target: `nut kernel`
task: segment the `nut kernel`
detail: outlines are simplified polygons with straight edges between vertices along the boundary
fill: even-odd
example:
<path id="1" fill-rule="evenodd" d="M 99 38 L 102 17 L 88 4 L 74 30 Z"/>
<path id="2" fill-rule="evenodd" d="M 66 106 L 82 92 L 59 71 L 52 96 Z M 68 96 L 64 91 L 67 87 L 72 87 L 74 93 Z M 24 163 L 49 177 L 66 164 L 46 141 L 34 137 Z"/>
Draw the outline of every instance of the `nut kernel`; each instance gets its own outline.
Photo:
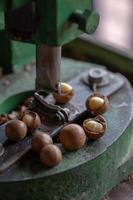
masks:
<path id="1" fill-rule="evenodd" d="M 60 85 L 61 89 L 61 93 L 70 93 L 68 92 L 72 91 L 72 86 L 69 85 L 69 84 L 62 82 Z"/>
<path id="2" fill-rule="evenodd" d="M 33 117 L 31 115 L 27 114 L 25 114 L 23 118 L 22 117 L 22 121 L 29 127 L 32 127 L 33 121 Z"/>
<path id="3" fill-rule="evenodd" d="M 103 107 L 104 101 L 105 100 L 99 97 L 92 97 L 89 102 L 89 107 L 93 110 L 100 108 L 102 105 Z"/>
<path id="4" fill-rule="evenodd" d="M 107 128 L 107 123 L 104 117 L 100 115 L 96 116 L 95 118 L 91 118 L 87 119 L 83 122 L 83 128 L 86 134 L 86 136 L 90 139 L 95 140 L 101 137 L 102 137 L 102 136 L 105 132 Z"/>
<path id="5" fill-rule="evenodd" d="M 99 93 L 95 93 L 93 94 L 87 98 L 86 105 L 87 110 L 93 115 L 96 115 L 94 116 L 99 115 L 104 113 L 108 110 L 109 106 L 109 101 L 107 97 Z"/>
<path id="6" fill-rule="evenodd" d="M 103 131 L 103 125 L 98 122 L 94 121 L 87 121 L 85 125 L 88 130 L 95 132 L 99 132 Z"/>
<path id="7" fill-rule="evenodd" d="M 56 102 L 60 104 L 64 104 L 69 102 L 72 98 L 74 95 L 74 90 L 73 89 L 69 84 L 65 83 L 60 83 L 60 93 L 53 93 L 53 96 Z"/>

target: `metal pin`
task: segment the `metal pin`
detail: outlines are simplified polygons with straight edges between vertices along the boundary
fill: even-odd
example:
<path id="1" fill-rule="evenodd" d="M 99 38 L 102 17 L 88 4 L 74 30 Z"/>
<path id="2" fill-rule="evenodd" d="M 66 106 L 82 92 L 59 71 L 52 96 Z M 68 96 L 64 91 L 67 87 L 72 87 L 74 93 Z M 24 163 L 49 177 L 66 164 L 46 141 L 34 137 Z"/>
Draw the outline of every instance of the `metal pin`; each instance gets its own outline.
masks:
<path id="1" fill-rule="evenodd" d="M 36 57 L 37 66 L 36 71 L 36 90 L 43 90 L 49 93 L 49 92 L 53 91 L 55 92 L 59 92 L 60 73 L 61 59 L 61 47 L 51 47 L 44 44 L 42 44 L 37 46 Z"/>
<path id="2" fill-rule="evenodd" d="M 93 83 L 92 86 L 92 88 L 93 92 L 97 92 L 97 83 Z"/>

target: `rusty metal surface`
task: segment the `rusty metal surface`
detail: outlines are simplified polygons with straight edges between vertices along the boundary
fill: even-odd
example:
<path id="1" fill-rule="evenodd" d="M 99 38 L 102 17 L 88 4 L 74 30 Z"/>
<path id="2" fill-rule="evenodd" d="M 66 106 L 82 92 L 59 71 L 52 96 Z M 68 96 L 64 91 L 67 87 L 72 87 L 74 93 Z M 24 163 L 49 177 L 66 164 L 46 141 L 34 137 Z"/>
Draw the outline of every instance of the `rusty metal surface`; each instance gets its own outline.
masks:
<path id="1" fill-rule="evenodd" d="M 37 65 L 36 72 L 37 76 L 36 77 L 36 89 L 38 90 L 45 89 L 47 92 L 47 90 L 51 92 L 52 91 L 58 91 L 58 82 L 60 82 L 60 75 L 61 57 L 61 47 L 52 47 L 42 44 L 36 46 L 36 61 Z"/>

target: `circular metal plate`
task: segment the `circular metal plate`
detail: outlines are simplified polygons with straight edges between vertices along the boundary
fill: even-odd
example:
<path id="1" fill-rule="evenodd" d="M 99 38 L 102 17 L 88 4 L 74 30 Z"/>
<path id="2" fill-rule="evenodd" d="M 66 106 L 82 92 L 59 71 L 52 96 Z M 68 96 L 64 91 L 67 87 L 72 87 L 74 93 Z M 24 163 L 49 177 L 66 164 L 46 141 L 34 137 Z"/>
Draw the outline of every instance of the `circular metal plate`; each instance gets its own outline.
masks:
<path id="1" fill-rule="evenodd" d="M 53 175 L 58 174 L 62 172 L 67 171 L 83 164 L 97 158 L 109 148 L 123 133 L 131 121 L 133 112 L 132 109 L 132 89 L 128 81 L 125 78 L 125 84 L 123 88 L 122 88 L 110 98 L 110 109 L 105 115 L 106 120 L 107 118 L 108 125 L 108 129 L 105 135 L 100 139 L 94 142 L 89 142 L 81 149 L 77 151 L 71 152 L 66 152 L 64 153 L 62 162 L 57 166 L 53 168 L 49 169 L 46 168 L 40 163 L 38 158 L 30 152 L 21 160 L 0 175 L 0 182 L 9 182 L 29 180 L 37 179 L 42 178 Z M 74 87 L 78 84 L 74 81 L 71 81 L 70 84 Z M 86 90 L 85 95 L 87 95 L 88 91 L 87 92 Z M 81 101 L 81 97 L 80 95 L 80 99 Z M 82 93 L 84 93 L 83 90 Z"/>

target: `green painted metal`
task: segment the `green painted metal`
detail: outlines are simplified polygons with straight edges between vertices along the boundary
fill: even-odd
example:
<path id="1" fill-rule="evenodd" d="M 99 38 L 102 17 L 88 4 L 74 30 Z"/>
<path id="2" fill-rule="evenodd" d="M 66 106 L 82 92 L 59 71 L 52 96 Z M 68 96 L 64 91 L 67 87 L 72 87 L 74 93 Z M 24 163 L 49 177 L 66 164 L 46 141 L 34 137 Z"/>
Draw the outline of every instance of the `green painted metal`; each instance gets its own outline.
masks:
<path id="1" fill-rule="evenodd" d="M 1 0 L 0 3 L 0 11 L 6 10 L 9 9 L 13 9 L 18 8 L 18 7 L 23 5 L 24 4 L 28 1 L 30 0 L 11 0 L 5 1 L 7 0 Z"/>
<path id="2" fill-rule="evenodd" d="M 132 119 L 133 115 L 132 94 L 132 89 L 128 83 L 124 88 L 112 96 L 110 100 L 111 107 L 109 111 L 105 116 L 108 122 L 108 130 L 105 136 L 93 143 L 90 143 L 80 150 L 72 152 L 65 153 L 64 158 L 61 164 L 55 168 L 49 169 L 44 168 L 35 158 L 28 154 L 21 162 L 19 162 L 9 170 L 15 170 L 15 175 L 8 177 L 8 170 L 7 173 L 7 179 L 3 180 L 1 175 L 0 192 L 1 200 L 8 200 L 12 195 L 12 198 L 21 200 L 28 199 L 40 200 L 44 199 L 49 200 L 70 200 L 74 199 L 89 200 L 100 200 L 107 191 L 108 191 L 119 182 L 133 170 L 132 160 L 133 144 L 133 123 Z M 20 101 L 23 97 L 24 91 L 29 91 L 34 89 L 35 72 L 34 69 L 30 72 L 18 73 L 4 78 L 0 82 L 0 90 L 2 95 L 0 95 L 0 104 L 3 109 L 7 108 L 6 111 L 10 111 L 11 107 L 5 107 L 3 103 L 7 100 L 7 104 L 11 104 L 12 108 Z M 96 65 L 87 63 L 77 62 L 70 60 L 64 60 L 62 64 L 62 74 L 65 81 L 75 76 L 84 70 Z M 4 80 L 10 80 L 11 84 L 8 86 L 3 86 Z M 10 101 L 9 97 L 15 100 L 14 101 Z M 97 153 L 98 157 L 94 157 Z M 30 164 L 29 160 L 33 160 Z"/>
<path id="3" fill-rule="evenodd" d="M 13 95 L 6 99 L 0 106 L 0 114 L 9 113 L 14 109 L 16 109 L 16 106 L 19 105 L 24 102 L 25 98 L 26 99 L 33 94 L 33 91 L 28 91 L 26 92 L 22 92 L 15 95 Z"/>
<path id="4" fill-rule="evenodd" d="M 23 71 L 23 74 L 22 71 L 15 73 L 11 75 L 4 76 L 0 81 L 0 90 L 2 95 L 0 95 L 0 105 L 3 105 L 3 102 L 9 98 L 13 95 L 18 95 L 18 93 L 25 92 L 27 89 L 27 91 L 31 91 L 35 89 L 35 75 L 36 71 L 35 66 L 34 66 L 31 71 Z M 90 68 L 90 64 L 82 63 L 82 70 L 81 67 L 81 63 L 79 62 L 72 62 L 72 61 L 67 59 L 63 59 L 64 61 L 64 63 L 61 69 L 61 76 L 62 80 L 67 81 L 72 78 L 79 74 L 84 70 L 88 69 L 89 66 Z M 3 111 L 3 106 L 1 106 L 0 113 L 4 112 Z M 8 85 L 4 84 L 7 80 L 10 84 Z M 94 64 L 92 64 L 92 66 L 97 66 Z M 6 111 L 10 111 L 10 108 L 9 110 Z M 1 110 L 2 108 L 2 112 Z"/>
<path id="5" fill-rule="evenodd" d="M 11 44 L 12 60 L 12 67 L 14 71 L 18 71 L 23 68 L 24 65 L 28 63 L 29 63 L 34 60 L 35 62 L 35 46 L 31 44 L 24 43 L 12 41 Z"/>
<path id="6" fill-rule="evenodd" d="M 34 60 L 35 60 L 35 46 L 34 46 L 30 44 L 18 42 L 12 41 L 8 39 L 5 33 L 5 31 L 0 31 L 0 66 L 3 67 L 3 71 L 6 73 L 14 72 L 20 70 L 24 67 L 24 65 Z"/>
<path id="7" fill-rule="evenodd" d="M 41 42 L 43 42 L 49 45 L 55 46 L 60 45 L 67 43 L 76 38 L 82 33 L 83 33 L 79 28 L 79 24 L 75 23 L 71 23 L 71 19 L 70 21 L 71 16 L 76 10 L 80 10 L 82 12 L 86 10 L 92 10 L 92 0 L 83 0 L 85 1 L 79 0 L 72 0 L 74 1 L 67 0 L 63 0 L 65 1 L 60 0 L 46 1 L 41 0 L 37 2 L 39 17 L 41 19 L 41 23 L 39 25 L 38 35 L 37 42 L 43 43 Z M 95 17 L 94 17 L 89 24 L 90 28 L 96 24 L 98 25 L 99 18 Z M 89 19 L 90 15 L 85 18 Z M 86 24 L 88 21 L 84 20 Z M 97 25 L 95 28 L 96 29 Z"/>
<path id="8" fill-rule="evenodd" d="M 11 41 L 8 37 L 6 32 L 4 29 L 4 13 L 2 12 L 0 12 L 0 67 L 2 67 L 4 72 L 4 73 L 8 73 L 20 70 L 23 68 L 24 64 L 26 64 L 32 61 L 33 60 L 35 60 L 35 47 L 34 45 L 20 42 Z"/>
<path id="9" fill-rule="evenodd" d="M 49 1 L 39 0 L 35 5 L 37 9 L 37 19 L 40 19 L 37 23 L 36 33 L 33 34 L 30 41 L 34 41 L 34 43 L 43 43 L 54 46 L 61 45 L 68 42 L 72 40 L 78 36 L 83 33 L 80 29 L 82 29 L 90 33 L 94 32 L 97 27 L 99 20 L 99 16 L 92 10 L 92 6 L 93 0 L 84 0 L 84 2 L 81 0 L 72 0 L 74 1 L 67 0 L 61 1 L 63 0 L 55 0 Z M 4 28 L 4 13 L 0 12 L 0 56 L 1 54 L 0 61 L 0 66 L 4 67 L 4 72 L 7 73 L 11 72 L 17 69 L 22 67 L 22 65 L 28 62 L 35 57 L 35 47 L 29 44 L 23 43 L 25 44 L 13 42 L 8 38 L 7 33 Z M 5 0 L 0 1 L 0 10 L 5 10 L 5 7 L 11 7 L 15 8 L 19 7 L 23 5 L 30 0 L 16 0 L 8 1 L 7 5 Z M 81 20 L 75 22 L 70 20 L 72 14 L 78 10 L 81 12 Z M 23 37 L 20 36 L 20 37 L 23 42 Z M 27 21 L 27 19 L 24 20 Z"/>
<path id="10" fill-rule="evenodd" d="M 36 44 L 42 43 L 47 44 L 53 46 L 60 46 L 71 41 L 76 38 L 84 32 L 86 32 L 89 34 L 93 33 L 96 29 L 98 25 L 99 21 L 99 15 L 94 12 L 92 6 L 93 0 L 72 0 L 74 1 L 66 0 L 53 0 L 49 1 L 40 0 L 36 1 L 28 1 L 27 6 L 8 12 L 8 14 L 10 13 L 9 17 L 7 17 L 6 21 L 7 27 L 6 25 L 7 30 L 11 36 L 15 40 L 19 40 L 28 42 L 32 42 Z M 78 10 L 82 13 L 79 15 L 78 20 L 72 18 L 73 14 Z M 15 17 L 13 16 L 15 12 Z M 30 35 L 26 36 L 28 35 L 30 31 Z M 26 15 L 23 14 L 26 13 Z M 32 23 L 32 28 L 31 26 Z"/>
<path id="11" fill-rule="evenodd" d="M 2 12 L 0 12 L 0 31 L 4 29 L 4 13 Z"/>
<path id="12" fill-rule="evenodd" d="M 24 43 L 12 41 L 8 38 L 7 34 L 4 28 L 4 12 L 0 12 L 0 67 L 2 67 L 4 72 L 5 73 L 9 73 L 13 71 L 20 70 L 22 69 L 24 64 L 31 62 L 31 60 L 35 59 L 35 46 L 31 44 Z"/>
<path id="13" fill-rule="evenodd" d="M 124 130 L 122 137 L 112 145 L 106 151 L 96 158 L 77 167 L 68 170 L 61 173 L 46 177 L 29 181 L 6 183 L 0 183 L 0 190 L 1 200 L 9 200 L 11 196 L 17 200 L 31 199 L 32 200 L 40 200 L 44 199 L 49 200 L 69 200 L 73 199 L 78 200 L 76 199 L 87 200 L 100 200 L 103 196 L 108 191 L 115 185 L 121 181 L 123 177 L 127 176 L 132 169 L 132 160 L 127 161 L 121 166 L 118 165 L 126 155 L 128 154 L 124 153 L 126 145 L 130 149 L 132 148 L 131 143 L 129 147 L 129 142 L 132 138 L 131 134 L 133 126 L 132 128 L 131 124 L 125 132 Z M 68 160 L 72 159 L 72 154 L 75 155 L 75 151 L 74 153 L 69 153 L 66 157 L 66 165 L 68 165 L 67 159 Z M 33 171 L 31 175 L 38 172 L 35 166 L 30 166 L 29 171 L 32 167 Z M 25 166 L 23 161 L 23 170 L 25 170 Z M 43 169 L 40 169 L 40 175 L 43 171 Z M 76 156 L 80 155 L 79 151 Z M 88 156 L 89 156 L 89 151 L 87 152 Z M 6 192 L 8 187 L 8 193 Z M 97 148 L 95 144 L 95 148 Z"/>

